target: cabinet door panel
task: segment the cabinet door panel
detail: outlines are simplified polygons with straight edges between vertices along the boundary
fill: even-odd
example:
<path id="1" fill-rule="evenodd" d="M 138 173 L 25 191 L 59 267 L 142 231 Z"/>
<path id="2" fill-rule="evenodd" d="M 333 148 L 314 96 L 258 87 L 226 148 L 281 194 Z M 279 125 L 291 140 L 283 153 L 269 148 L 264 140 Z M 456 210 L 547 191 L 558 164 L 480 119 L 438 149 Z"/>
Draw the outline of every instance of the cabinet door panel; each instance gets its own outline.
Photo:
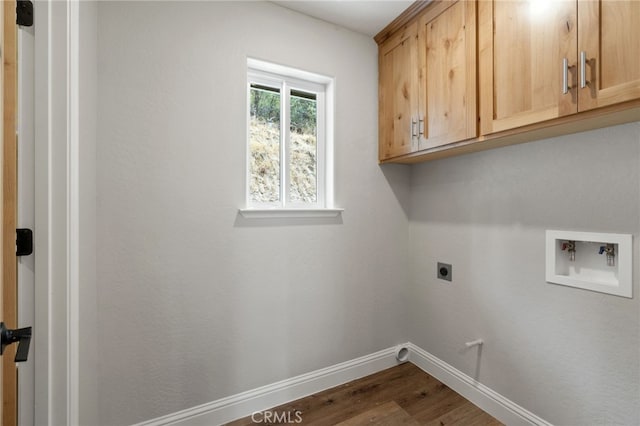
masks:
<path id="1" fill-rule="evenodd" d="M 584 51 L 586 56 L 585 77 L 588 82 L 587 86 L 580 88 L 578 98 L 580 111 L 640 98 L 640 2 L 636 0 L 632 1 L 608 0 L 580 0 L 578 4 L 579 27 L 578 51 Z"/>
<path id="2" fill-rule="evenodd" d="M 425 149 L 471 138 L 477 136 L 475 15 L 475 2 L 459 1 L 455 3 L 442 3 L 433 9 L 434 14 L 426 14 L 421 20 L 421 31 L 418 43 L 421 55 L 420 116 L 424 118 L 424 131 L 420 143 L 420 149 Z"/>
<path id="3" fill-rule="evenodd" d="M 564 0 L 553 1 L 520 0 L 506 1 L 481 2 L 481 72 L 485 74 L 482 84 L 490 84 L 490 92 L 482 95 L 482 117 L 486 122 L 482 124 L 482 134 L 509 129 L 574 113 L 577 111 L 577 91 L 575 87 L 577 80 L 577 32 L 576 28 L 577 18 L 576 2 Z M 563 59 L 567 60 L 569 67 L 567 73 L 568 93 L 563 94 Z"/>
<path id="4" fill-rule="evenodd" d="M 386 42 L 380 47 L 379 56 L 379 156 L 381 160 L 409 153 L 417 148 L 417 137 L 412 137 L 412 128 L 417 132 L 418 76 L 417 23 L 412 25 Z M 416 125 L 411 124 L 416 120 Z"/>

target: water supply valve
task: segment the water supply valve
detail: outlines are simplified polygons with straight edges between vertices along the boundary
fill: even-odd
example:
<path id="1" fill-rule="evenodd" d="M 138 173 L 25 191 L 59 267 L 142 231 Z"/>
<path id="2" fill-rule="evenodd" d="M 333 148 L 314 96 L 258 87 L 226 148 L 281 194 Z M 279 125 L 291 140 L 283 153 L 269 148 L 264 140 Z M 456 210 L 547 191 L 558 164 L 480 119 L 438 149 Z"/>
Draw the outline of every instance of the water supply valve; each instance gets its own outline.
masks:
<path id="1" fill-rule="evenodd" d="M 634 274 L 633 234 L 598 233 L 594 232 L 578 231 L 546 230 L 545 243 L 545 282 L 629 298 L 633 298 Z"/>
<path id="2" fill-rule="evenodd" d="M 562 251 L 567 251 L 569 255 L 569 260 L 573 262 L 575 259 L 576 246 L 575 241 L 567 240 L 562 243 Z"/>
<path id="3" fill-rule="evenodd" d="M 605 254 L 606 254 L 607 266 L 615 266 L 615 248 L 613 244 L 607 244 L 603 246 L 600 246 L 599 253 L 600 255 Z"/>

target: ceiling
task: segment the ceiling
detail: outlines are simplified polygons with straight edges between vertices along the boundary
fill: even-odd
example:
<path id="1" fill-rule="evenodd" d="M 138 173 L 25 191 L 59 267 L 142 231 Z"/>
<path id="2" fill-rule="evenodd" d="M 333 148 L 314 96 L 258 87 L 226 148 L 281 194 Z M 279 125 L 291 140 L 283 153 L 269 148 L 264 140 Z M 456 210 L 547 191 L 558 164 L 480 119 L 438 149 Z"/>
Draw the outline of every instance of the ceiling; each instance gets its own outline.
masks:
<path id="1" fill-rule="evenodd" d="M 414 2 L 413 0 L 318 0 L 314 1 L 300 0 L 272 1 L 284 7 L 352 30 L 372 37 L 384 28 Z"/>

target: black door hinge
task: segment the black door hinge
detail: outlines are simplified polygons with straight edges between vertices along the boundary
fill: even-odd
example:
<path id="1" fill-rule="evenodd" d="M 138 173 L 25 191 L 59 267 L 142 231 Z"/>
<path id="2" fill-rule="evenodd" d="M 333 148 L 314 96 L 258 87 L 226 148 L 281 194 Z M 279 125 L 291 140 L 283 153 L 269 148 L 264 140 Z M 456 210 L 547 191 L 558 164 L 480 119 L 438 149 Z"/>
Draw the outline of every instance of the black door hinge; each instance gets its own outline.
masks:
<path id="1" fill-rule="evenodd" d="M 27 256 L 33 254 L 33 233 L 31 229 L 22 228 L 24 229 L 16 229 L 16 256 Z"/>
<path id="2" fill-rule="evenodd" d="M 14 362 L 27 362 L 30 344 L 32 336 L 32 327 L 28 327 L 20 329 L 7 329 L 4 322 L 0 322 L 0 356 L 4 353 L 6 346 L 14 343 L 18 343 L 18 345 L 15 357 Z"/>
<path id="3" fill-rule="evenodd" d="M 28 27 L 33 26 L 34 18 L 34 14 L 33 3 L 29 0 L 17 0 L 16 10 L 17 20 L 17 25 L 24 26 Z"/>

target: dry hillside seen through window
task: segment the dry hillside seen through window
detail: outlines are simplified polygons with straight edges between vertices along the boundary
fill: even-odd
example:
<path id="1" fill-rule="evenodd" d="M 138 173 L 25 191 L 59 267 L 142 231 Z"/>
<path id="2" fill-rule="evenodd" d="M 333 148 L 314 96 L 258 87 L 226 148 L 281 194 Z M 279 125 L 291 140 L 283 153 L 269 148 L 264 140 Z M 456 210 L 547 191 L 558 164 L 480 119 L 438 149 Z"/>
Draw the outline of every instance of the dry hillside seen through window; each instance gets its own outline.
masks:
<path id="1" fill-rule="evenodd" d="M 250 133 L 249 138 L 250 160 L 250 179 L 249 188 L 251 201 L 257 203 L 276 203 L 281 201 L 281 170 L 289 170 L 288 183 L 289 198 L 286 202 L 299 203 L 316 203 L 317 196 L 317 103 L 315 94 L 296 90 L 290 90 L 288 114 L 290 123 L 289 130 L 289 141 L 283 141 L 281 121 L 283 117 L 281 105 L 282 101 L 280 89 L 252 84 L 250 92 Z M 288 150 L 288 167 L 281 167 L 283 149 Z"/>

